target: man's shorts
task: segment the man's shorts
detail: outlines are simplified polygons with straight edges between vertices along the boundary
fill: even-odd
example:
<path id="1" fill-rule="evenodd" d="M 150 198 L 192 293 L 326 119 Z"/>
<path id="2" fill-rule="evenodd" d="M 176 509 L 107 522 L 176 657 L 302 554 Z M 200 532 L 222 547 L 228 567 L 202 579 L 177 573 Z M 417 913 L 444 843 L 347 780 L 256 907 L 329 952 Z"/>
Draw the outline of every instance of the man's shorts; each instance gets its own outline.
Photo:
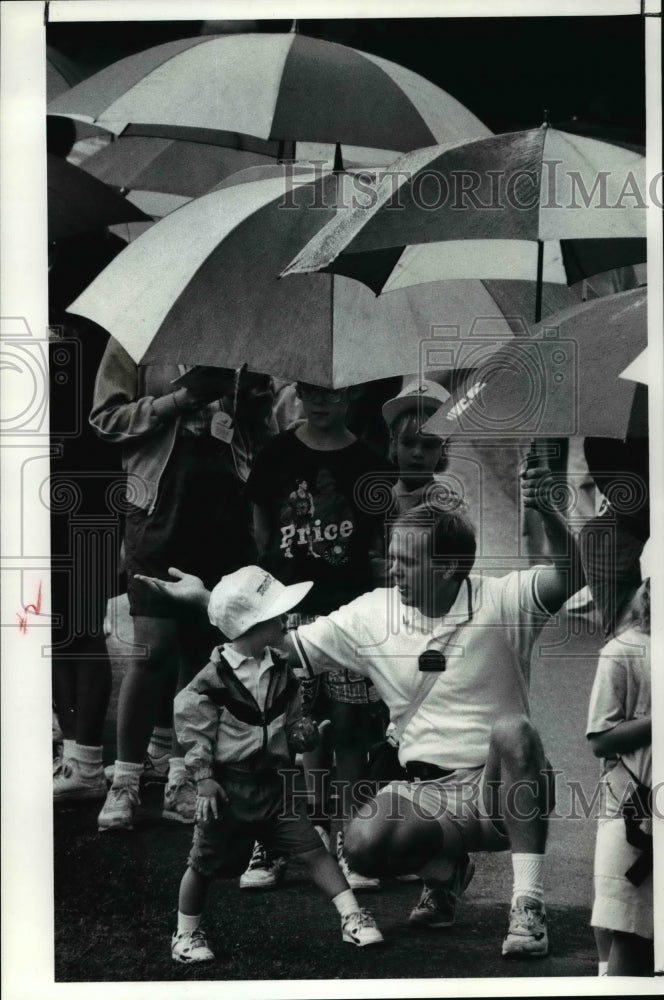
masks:
<path id="1" fill-rule="evenodd" d="M 391 811 L 397 821 L 399 814 L 399 798 L 410 802 L 416 814 L 428 819 L 435 819 L 440 825 L 451 853 L 508 850 L 510 846 L 505 825 L 498 819 L 492 819 L 485 800 L 490 800 L 489 789 L 485 780 L 485 766 L 469 769 L 458 769 L 443 777 L 434 780 L 392 781 L 377 793 L 376 800 L 386 795 L 397 797 Z"/>
<path id="2" fill-rule="evenodd" d="M 233 877 L 243 873 L 248 863 L 256 840 L 269 850 L 288 855 L 298 855 L 321 847 L 322 842 L 307 817 L 306 797 L 285 795 L 285 781 L 277 771 L 250 773 L 225 767 L 216 777 L 228 795 L 229 803 L 219 804 L 219 818 L 196 824 L 188 865 L 201 875 L 208 877 L 215 875 Z"/>

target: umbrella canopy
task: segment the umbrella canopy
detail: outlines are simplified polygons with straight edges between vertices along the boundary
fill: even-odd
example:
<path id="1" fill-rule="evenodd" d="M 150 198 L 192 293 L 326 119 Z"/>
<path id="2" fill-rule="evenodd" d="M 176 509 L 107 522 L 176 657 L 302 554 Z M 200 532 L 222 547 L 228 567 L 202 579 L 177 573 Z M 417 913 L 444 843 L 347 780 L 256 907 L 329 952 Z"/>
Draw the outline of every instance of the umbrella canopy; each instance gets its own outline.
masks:
<path id="1" fill-rule="evenodd" d="M 90 176 L 79 168 L 52 154 L 47 154 L 48 218 L 48 236 L 50 243 L 85 232 L 101 229 L 113 223 L 136 220 L 146 220 L 147 216 L 106 184 Z"/>
<path id="2" fill-rule="evenodd" d="M 467 379 L 450 401 L 443 405 L 425 426 L 428 431 L 435 434 L 523 436 L 587 436 L 621 438 L 647 435 L 647 388 L 620 376 L 645 348 L 647 341 L 647 293 L 645 288 L 638 288 L 571 307 L 551 317 L 528 335 L 501 347 Z"/>
<path id="3" fill-rule="evenodd" d="M 381 58 L 341 45 L 298 34 L 256 34 L 194 37 L 166 43 L 118 61 L 49 103 L 48 112 L 101 124 L 118 134 L 130 123 L 186 126 L 236 132 L 268 140 L 323 142 L 401 151 L 443 142 L 453 142 L 490 134 L 489 130 L 454 98 L 411 71 Z"/>
<path id="4" fill-rule="evenodd" d="M 331 275 L 311 275 L 298 282 L 279 281 L 278 274 L 301 245 L 332 217 L 353 178 L 347 174 L 326 173 L 312 183 L 286 182 L 282 176 L 228 186 L 193 201 L 163 219 L 127 247 L 68 309 L 109 330 L 137 362 L 166 361 L 231 366 L 246 364 L 253 370 L 289 380 L 300 378 L 325 387 L 337 387 L 415 371 L 423 365 L 440 369 L 465 362 L 459 343 L 466 336 L 474 362 L 513 336 L 511 329 L 482 282 L 465 282 L 412 289 L 378 300 L 361 283 Z"/>
<path id="5" fill-rule="evenodd" d="M 260 140 L 253 137 L 210 129 L 156 126 L 130 126 L 115 141 L 80 164 L 88 173 L 109 184 L 126 189 L 156 192 L 192 198 L 206 193 L 214 186 L 235 172 L 252 167 L 275 163 L 280 153 L 280 144 L 275 141 Z"/>
<path id="6" fill-rule="evenodd" d="M 324 270 L 356 277 L 377 291 L 423 282 L 459 277 L 515 278 L 573 282 L 592 273 L 645 260 L 646 211 L 645 204 L 645 157 L 633 150 L 545 127 L 495 136 L 473 142 L 415 151 L 399 158 L 383 176 L 371 204 L 348 206 L 310 242 L 284 273 L 293 274 Z M 624 247 L 614 245 L 615 237 L 626 240 Z M 545 248 L 544 241 L 565 241 Z"/>

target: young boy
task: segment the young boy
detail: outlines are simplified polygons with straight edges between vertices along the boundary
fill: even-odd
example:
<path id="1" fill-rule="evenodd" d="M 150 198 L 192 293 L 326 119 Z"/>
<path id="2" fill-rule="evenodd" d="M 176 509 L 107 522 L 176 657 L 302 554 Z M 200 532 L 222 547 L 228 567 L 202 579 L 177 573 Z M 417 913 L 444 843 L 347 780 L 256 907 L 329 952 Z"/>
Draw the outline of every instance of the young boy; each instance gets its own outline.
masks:
<path id="1" fill-rule="evenodd" d="M 346 425 L 350 405 L 357 394 L 354 388 L 331 390 L 299 381 L 295 388 L 305 419 L 297 426 L 273 437 L 256 457 L 245 491 L 253 506 L 254 533 L 260 564 L 287 584 L 312 579 L 313 587 L 298 611 L 310 618 L 327 614 L 383 582 L 386 569 L 383 533 L 384 511 L 371 499 L 389 494 L 394 474 L 388 462 L 355 436 Z M 361 796 L 353 791 L 366 776 L 367 754 L 375 724 L 372 697 L 364 677 L 351 670 L 338 670 L 305 685 L 304 694 L 308 709 L 318 721 L 331 720 L 330 739 L 336 760 L 336 777 L 341 796 L 342 815 L 349 819 Z M 257 846 L 256 855 L 239 883 L 242 889 L 273 888 L 284 866 Z M 337 832 L 336 854 L 351 887 L 360 890 L 379 888 L 379 881 L 352 872 L 343 854 L 343 833 Z M 331 820 L 324 801 L 316 801 L 313 813 L 317 824 L 328 834 Z M 306 754 L 305 769 L 322 769 L 324 763 Z M 324 799 L 325 787 L 316 781 L 316 799 Z"/>
<path id="2" fill-rule="evenodd" d="M 303 599 L 313 585 L 307 581 L 286 587 L 260 567 L 250 565 L 222 578 L 211 594 L 208 610 L 210 621 L 232 640 L 213 650 L 210 662 L 175 699 L 175 724 L 178 738 L 186 749 L 185 764 L 197 783 L 196 824 L 187 870 L 180 885 L 178 926 L 171 943 L 172 960 L 182 963 L 206 962 L 215 959 L 200 925 L 208 886 L 214 874 L 235 874 L 247 864 L 255 838 L 272 850 L 301 857 L 316 884 L 329 896 L 341 918 L 343 941 L 360 946 L 379 944 L 383 939 L 372 916 L 359 906 L 335 859 L 329 854 L 306 816 L 306 805 L 286 794 L 279 768 L 290 767 L 294 753 L 311 746 L 311 731 L 302 725 L 299 684 L 285 662 L 271 647 L 282 644 L 286 623 L 285 614 Z"/>
<path id="3" fill-rule="evenodd" d="M 435 475 L 444 471 L 447 466 L 446 441 L 434 435 L 421 433 L 422 426 L 450 396 L 443 387 L 432 381 L 422 380 L 408 383 L 396 397 L 387 401 L 382 408 L 383 417 L 388 427 L 390 436 L 389 457 L 398 469 L 399 478 L 392 490 L 399 515 L 426 501 L 428 491 L 435 487 Z"/>

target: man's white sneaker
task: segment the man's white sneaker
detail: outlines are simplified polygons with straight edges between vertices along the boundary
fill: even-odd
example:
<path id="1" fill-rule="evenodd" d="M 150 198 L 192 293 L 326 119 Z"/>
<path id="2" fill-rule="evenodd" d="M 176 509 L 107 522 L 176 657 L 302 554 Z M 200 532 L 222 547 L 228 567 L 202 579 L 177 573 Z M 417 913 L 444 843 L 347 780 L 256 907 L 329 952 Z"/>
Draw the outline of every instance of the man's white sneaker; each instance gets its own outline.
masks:
<path id="1" fill-rule="evenodd" d="M 239 883 L 240 889 L 264 890 L 276 888 L 283 878 L 287 867 L 287 859 L 283 856 L 271 856 L 262 845 L 255 842 L 251 859 L 245 872 L 241 875 Z"/>
<path id="2" fill-rule="evenodd" d="M 109 830 L 132 830 L 136 810 L 140 804 L 138 788 L 132 784 L 121 784 L 110 788 L 107 793 L 106 800 L 98 817 L 98 829 L 100 833 Z"/>
<path id="3" fill-rule="evenodd" d="M 423 926 L 438 929 L 448 928 L 454 924 L 457 900 L 469 885 L 475 870 L 475 864 L 467 854 L 456 863 L 452 876 L 445 883 L 424 885 L 420 899 L 409 915 L 409 921 L 411 925 Z"/>
<path id="4" fill-rule="evenodd" d="M 54 764 L 53 798 L 56 803 L 102 798 L 106 797 L 107 787 L 102 766 L 91 773 L 83 773 L 80 762 L 75 759 L 60 760 L 58 768 Z"/>
<path id="5" fill-rule="evenodd" d="M 524 895 L 517 898 L 510 911 L 509 929 L 502 946 L 502 956 L 510 958 L 545 957 L 548 953 L 548 939 L 546 913 L 543 903 L 531 897 Z"/>
<path id="6" fill-rule="evenodd" d="M 174 961 L 183 964 L 189 964 L 213 961 L 216 957 L 209 947 L 204 932 L 199 928 L 190 932 L 173 933 L 171 943 L 171 956 Z"/>
<path id="7" fill-rule="evenodd" d="M 378 878 L 361 875 L 351 869 L 344 854 L 344 847 L 343 834 L 340 830 L 337 834 L 336 847 L 336 855 L 337 861 L 342 872 L 348 883 L 350 889 L 355 891 L 372 890 L 376 890 L 380 889 L 381 884 Z"/>
<path id="8" fill-rule="evenodd" d="M 342 918 L 342 940 L 347 943 L 351 943 L 359 947 L 383 943 L 384 939 L 371 913 L 365 909 L 362 909 L 351 913 Z"/>

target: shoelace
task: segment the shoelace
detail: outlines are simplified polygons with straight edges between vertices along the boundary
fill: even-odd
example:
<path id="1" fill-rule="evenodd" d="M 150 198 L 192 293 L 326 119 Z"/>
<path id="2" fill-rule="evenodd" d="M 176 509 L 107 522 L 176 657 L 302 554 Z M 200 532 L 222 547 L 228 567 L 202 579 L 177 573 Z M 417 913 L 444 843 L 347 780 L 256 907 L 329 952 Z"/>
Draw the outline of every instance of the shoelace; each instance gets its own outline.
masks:
<path id="1" fill-rule="evenodd" d="M 261 845 L 257 844 L 254 848 L 248 868 L 251 870 L 258 868 L 267 868 L 268 864 L 266 851 Z"/>
<path id="2" fill-rule="evenodd" d="M 113 785 L 109 792 L 109 798 L 112 794 L 112 801 L 114 800 L 119 801 L 122 795 L 127 795 L 133 804 L 138 804 L 139 800 L 138 790 L 132 785 L 126 784 L 113 787 Z"/>
<path id="3" fill-rule="evenodd" d="M 365 909 L 361 909 L 356 911 L 349 916 L 349 921 L 353 920 L 357 922 L 359 928 L 366 927 L 373 927 L 375 922 L 371 914 Z"/>
<path id="4" fill-rule="evenodd" d="M 526 928 L 530 931 L 536 923 L 541 923 L 544 918 L 543 911 L 527 904 L 521 904 L 516 908 L 515 915 L 521 924 L 525 924 Z"/>
<path id="5" fill-rule="evenodd" d="M 53 759 L 53 778 L 60 776 L 62 773 L 64 765 L 64 759 L 61 755 Z"/>

